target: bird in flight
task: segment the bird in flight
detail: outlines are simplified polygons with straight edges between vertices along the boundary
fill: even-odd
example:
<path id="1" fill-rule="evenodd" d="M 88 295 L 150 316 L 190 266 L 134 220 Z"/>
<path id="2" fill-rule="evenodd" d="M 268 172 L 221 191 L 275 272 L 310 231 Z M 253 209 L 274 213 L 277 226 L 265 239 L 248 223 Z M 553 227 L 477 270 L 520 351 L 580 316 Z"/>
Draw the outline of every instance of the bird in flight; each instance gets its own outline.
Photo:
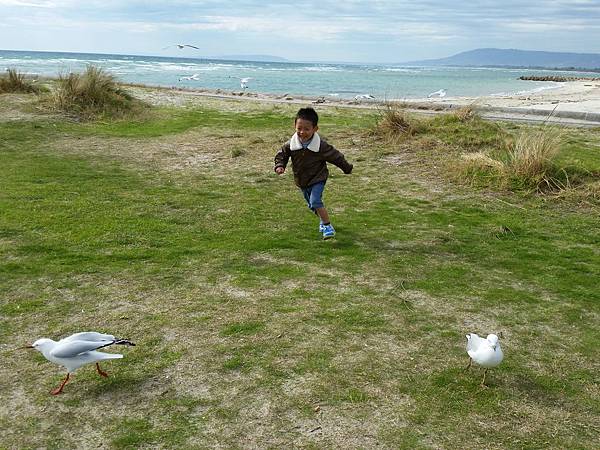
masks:
<path id="1" fill-rule="evenodd" d="M 433 92 L 428 95 L 428 98 L 438 97 L 441 98 L 446 96 L 446 90 L 444 89 L 440 89 L 440 90 Z"/>
<path id="2" fill-rule="evenodd" d="M 163 48 L 163 50 L 173 47 L 177 47 L 179 49 L 183 49 L 186 47 L 194 48 L 195 49 L 199 49 L 199 47 L 193 45 L 187 44 L 175 44 Z"/>
<path id="3" fill-rule="evenodd" d="M 180 81 L 198 81 L 199 79 L 199 74 L 195 73 L 195 74 L 188 76 L 182 76 L 177 80 Z"/>
<path id="4" fill-rule="evenodd" d="M 248 77 L 245 78 L 241 78 L 240 81 L 240 85 L 242 89 L 247 89 L 248 87 L 248 82 L 254 78 Z"/>

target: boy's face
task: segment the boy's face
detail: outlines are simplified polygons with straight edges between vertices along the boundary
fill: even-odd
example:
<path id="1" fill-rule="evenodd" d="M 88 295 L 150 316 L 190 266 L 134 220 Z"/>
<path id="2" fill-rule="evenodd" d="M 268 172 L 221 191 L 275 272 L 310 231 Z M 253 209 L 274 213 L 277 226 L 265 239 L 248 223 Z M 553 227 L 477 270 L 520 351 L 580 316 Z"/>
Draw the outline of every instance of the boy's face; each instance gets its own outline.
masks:
<path id="1" fill-rule="evenodd" d="M 318 129 L 318 126 L 313 126 L 313 123 L 309 120 L 298 118 L 295 123 L 296 132 L 301 141 L 305 142 L 311 139 L 314 134 Z"/>

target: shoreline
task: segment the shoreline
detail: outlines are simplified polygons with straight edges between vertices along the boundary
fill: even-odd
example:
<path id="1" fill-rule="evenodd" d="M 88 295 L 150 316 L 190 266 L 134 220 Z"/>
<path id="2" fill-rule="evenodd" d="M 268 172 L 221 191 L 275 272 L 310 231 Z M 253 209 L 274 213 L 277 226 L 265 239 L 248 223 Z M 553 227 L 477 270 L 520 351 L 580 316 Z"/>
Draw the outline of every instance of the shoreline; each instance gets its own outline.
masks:
<path id="1" fill-rule="evenodd" d="M 582 121 L 589 126 L 600 126 L 600 81 L 578 81 L 556 82 L 556 87 L 503 95 L 492 95 L 477 97 L 463 97 L 453 96 L 437 98 L 395 99 L 391 100 L 369 99 L 342 99 L 323 96 L 308 96 L 287 94 L 283 95 L 251 92 L 156 86 L 133 84 L 124 84 L 133 90 L 139 98 L 152 104 L 184 104 L 196 97 L 203 97 L 227 100 L 245 100 L 281 104 L 308 104 L 321 106 L 361 108 L 377 109 L 390 104 L 399 105 L 418 112 L 433 114 L 471 105 L 492 118 L 521 120 L 524 116 L 539 117 L 530 121 L 548 120 L 551 116 L 554 122 Z"/>

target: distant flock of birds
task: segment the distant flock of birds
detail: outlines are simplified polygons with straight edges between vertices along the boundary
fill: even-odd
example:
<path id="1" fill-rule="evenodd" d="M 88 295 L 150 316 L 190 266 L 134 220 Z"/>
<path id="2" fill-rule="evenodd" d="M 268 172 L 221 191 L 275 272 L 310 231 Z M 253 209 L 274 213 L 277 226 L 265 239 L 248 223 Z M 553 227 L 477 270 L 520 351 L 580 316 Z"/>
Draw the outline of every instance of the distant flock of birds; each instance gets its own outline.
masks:
<path id="1" fill-rule="evenodd" d="M 51 391 L 51 395 L 57 395 L 63 392 L 64 387 L 69 380 L 72 373 L 81 367 L 88 364 L 95 364 L 97 373 L 104 378 L 109 375 L 101 369 L 99 363 L 106 360 L 123 358 L 123 354 L 106 353 L 99 350 L 114 345 L 136 346 L 128 339 L 120 339 L 112 335 L 91 331 L 93 332 L 80 332 L 56 341 L 46 338 L 41 338 L 23 348 L 30 348 L 39 351 L 49 361 L 66 368 L 67 374 L 59 386 Z M 503 361 L 503 355 L 498 336 L 490 333 L 486 338 L 481 337 L 474 333 L 466 334 L 467 341 L 466 350 L 469 357 L 469 364 L 466 369 L 470 369 L 473 361 L 485 369 L 481 385 L 486 388 L 485 381 L 489 369 L 497 367 Z"/>

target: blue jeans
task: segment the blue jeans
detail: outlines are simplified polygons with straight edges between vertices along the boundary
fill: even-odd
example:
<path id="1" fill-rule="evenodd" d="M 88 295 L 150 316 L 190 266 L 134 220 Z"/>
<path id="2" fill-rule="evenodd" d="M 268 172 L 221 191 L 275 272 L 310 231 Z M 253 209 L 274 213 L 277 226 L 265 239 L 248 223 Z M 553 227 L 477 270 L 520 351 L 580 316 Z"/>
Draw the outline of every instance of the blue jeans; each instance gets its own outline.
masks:
<path id="1" fill-rule="evenodd" d="M 314 212 L 318 208 L 324 207 L 322 197 L 325 185 L 325 181 L 321 181 L 311 185 L 305 188 L 301 188 L 303 194 L 309 208 Z"/>

